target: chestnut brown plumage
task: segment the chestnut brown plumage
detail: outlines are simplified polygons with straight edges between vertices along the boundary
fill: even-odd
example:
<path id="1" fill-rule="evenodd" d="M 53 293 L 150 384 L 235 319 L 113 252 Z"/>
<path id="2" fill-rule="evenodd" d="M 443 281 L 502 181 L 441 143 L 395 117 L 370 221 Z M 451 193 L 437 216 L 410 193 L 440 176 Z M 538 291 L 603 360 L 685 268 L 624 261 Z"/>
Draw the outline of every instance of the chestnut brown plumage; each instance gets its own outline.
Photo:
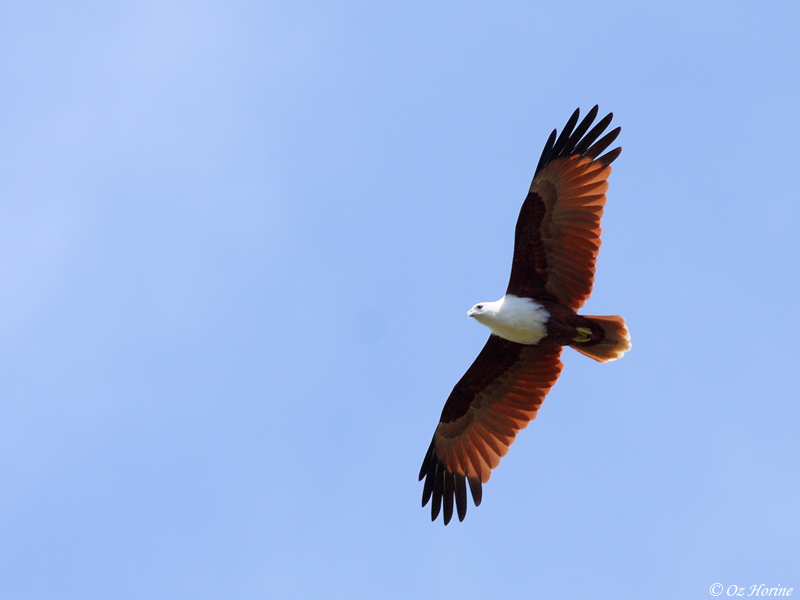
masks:
<path id="1" fill-rule="evenodd" d="M 623 317 L 587 317 L 576 314 L 590 296 L 594 281 L 596 260 L 601 243 L 601 223 L 612 162 L 620 155 L 621 147 L 600 156 L 617 138 L 620 127 L 602 135 L 613 118 L 610 113 L 590 129 L 599 109 L 595 105 L 579 124 L 579 110 L 574 112 L 558 137 L 555 129 L 547 140 L 517 222 L 511 274 L 505 298 L 528 299 L 546 311 L 545 334 L 534 344 L 523 344 L 492 334 L 480 354 L 450 393 L 418 477 L 424 481 L 422 506 L 431 501 L 432 521 L 442 512 L 445 525 L 452 519 L 454 506 L 461 521 L 467 513 L 467 483 L 476 506 L 481 504 L 482 486 L 513 443 L 518 432 L 535 418 L 543 400 L 560 375 L 562 346 L 568 345 L 601 363 L 621 357 L 630 347 L 630 338 Z"/>

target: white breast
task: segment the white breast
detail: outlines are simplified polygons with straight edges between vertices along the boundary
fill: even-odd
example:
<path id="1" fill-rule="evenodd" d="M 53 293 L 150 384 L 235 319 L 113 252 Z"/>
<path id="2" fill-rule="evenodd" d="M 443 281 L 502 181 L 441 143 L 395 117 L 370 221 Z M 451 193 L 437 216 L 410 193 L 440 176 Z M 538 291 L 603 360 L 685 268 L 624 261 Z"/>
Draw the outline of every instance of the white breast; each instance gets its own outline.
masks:
<path id="1" fill-rule="evenodd" d="M 484 303 L 482 313 L 473 315 L 479 322 L 490 328 L 495 335 L 514 342 L 529 345 L 536 344 L 547 335 L 546 324 L 550 316 L 548 311 L 541 305 L 529 298 L 523 298 L 508 294 L 496 302 Z"/>

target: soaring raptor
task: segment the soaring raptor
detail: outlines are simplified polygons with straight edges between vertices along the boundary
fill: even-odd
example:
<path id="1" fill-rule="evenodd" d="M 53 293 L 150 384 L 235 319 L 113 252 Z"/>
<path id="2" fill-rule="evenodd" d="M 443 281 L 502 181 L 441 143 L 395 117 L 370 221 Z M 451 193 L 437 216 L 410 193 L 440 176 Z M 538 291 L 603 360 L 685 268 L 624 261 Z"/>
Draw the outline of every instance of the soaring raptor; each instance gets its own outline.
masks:
<path id="1" fill-rule="evenodd" d="M 444 525 L 450 522 L 455 504 L 459 520 L 463 520 L 467 510 L 467 483 L 476 506 L 481 503 L 482 487 L 508 450 L 519 431 L 535 418 L 544 399 L 562 370 L 560 355 L 565 344 L 600 362 L 614 361 L 631 348 L 630 335 L 621 316 L 584 316 L 576 313 L 591 295 L 601 238 L 601 222 L 612 163 L 622 151 L 619 147 L 601 155 L 617 138 L 620 127 L 602 135 L 612 120 L 611 112 L 589 130 L 599 110 L 595 105 L 578 125 L 579 110 L 575 110 L 558 137 L 555 129 L 547 140 L 517 222 L 511 275 L 506 293 L 499 301 L 478 303 L 467 314 L 492 330 L 487 343 L 448 397 L 418 477 L 425 480 L 422 497 L 423 508 L 432 498 L 431 517 L 435 521 L 443 506 Z"/>

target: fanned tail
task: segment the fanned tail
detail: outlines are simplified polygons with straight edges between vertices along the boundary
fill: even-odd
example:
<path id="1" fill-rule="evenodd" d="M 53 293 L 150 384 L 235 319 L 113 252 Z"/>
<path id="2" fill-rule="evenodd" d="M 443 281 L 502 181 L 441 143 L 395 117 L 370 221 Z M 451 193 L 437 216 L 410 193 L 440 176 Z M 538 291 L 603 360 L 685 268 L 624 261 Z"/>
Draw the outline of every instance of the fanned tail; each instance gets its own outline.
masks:
<path id="1" fill-rule="evenodd" d="M 575 342 L 570 346 L 582 354 L 600 362 L 608 362 L 622 357 L 624 353 L 631 349 L 630 335 L 622 316 L 586 316 L 585 318 L 602 328 L 605 334 L 601 342 Z"/>

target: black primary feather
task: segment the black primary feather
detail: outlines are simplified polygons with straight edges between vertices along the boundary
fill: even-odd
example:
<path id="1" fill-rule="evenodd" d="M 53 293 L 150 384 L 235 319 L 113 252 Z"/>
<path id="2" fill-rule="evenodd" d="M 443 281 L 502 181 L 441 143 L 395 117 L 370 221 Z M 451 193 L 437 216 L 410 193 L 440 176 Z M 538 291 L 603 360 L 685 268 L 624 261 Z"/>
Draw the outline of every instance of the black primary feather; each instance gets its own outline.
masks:
<path id="1" fill-rule="evenodd" d="M 460 474 L 454 474 L 455 484 L 455 495 L 457 510 L 459 521 L 463 521 L 467 511 L 467 498 L 465 476 Z"/>
<path id="2" fill-rule="evenodd" d="M 620 132 L 620 127 L 613 130 L 595 143 L 608 126 L 613 118 L 613 113 L 609 113 L 601 120 L 587 133 L 598 113 L 599 108 L 596 104 L 576 127 L 579 117 L 579 109 L 575 110 L 570 117 L 559 135 L 557 130 L 553 130 L 546 143 L 535 171 L 534 177 L 551 162 L 561 157 L 577 155 L 586 156 L 595 159 L 614 141 Z M 600 159 L 602 164 L 607 167 L 620 153 L 616 148 Z"/>
<path id="3" fill-rule="evenodd" d="M 586 132 L 596 117 L 599 109 L 599 105 L 595 105 L 584 118 L 574 131 L 563 150 L 563 154 L 570 155 L 581 138 Z"/>
<path id="4" fill-rule="evenodd" d="M 554 129 L 551 133 L 546 143 L 540 158 L 539 162 L 535 171 L 534 178 L 539 171 L 549 162 L 551 157 L 554 143 L 556 139 L 557 131 Z"/>
<path id="5" fill-rule="evenodd" d="M 445 471 L 442 467 L 441 468 L 437 460 L 434 467 L 434 474 L 433 499 L 431 509 L 431 518 L 434 522 L 440 513 L 443 493 L 443 476 Z"/>
<path id="6" fill-rule="evenodd" d="M 589 131 L 578 144 L 572 153 L 573 154 L 583 155 L 594 142 L 603 132 L 610 123 L 613 117 L 613 113 L 609 113 Z"/>
<path id="7" fill-rule="evenodd" d="M 423 461 L 419 476 L 420 481 L 425 480 L 423 489 L 422 502 L 424 508 L 432 498 L 431 514 L 432 520 L 436 519 L 444 507 L 443 517 L 445 526 L 452 519 L 454 505 L 460 522 L 464 520 L 467 512 L 467 482 L 476 507 L 480 505 L 482 497 L 482 483 L 476 478 L 469 478 L 462 474 L 449 472 L 436 457 L 433 440 Z"/>
<path id="8" fill-rule="evenodd" d="M 454 474 L 446 471 L 444 477 L 444 495 L 443 500 L 444 510 L 443 514 L 444 524 L 447 525 L 452 518 L 454 505 Z"/>
<path id="9" fill-rule="evenodd" d="M 588 149 L 584 155 L 594 159 L 598 156 L 616 139 L 622 129 L 618 127 L 607 134 Z"/>
<path id="10" fill-rule="evenodd" d="M 579 109 L 576 108 L 564 127 L 561 134 L 558 138 L 554 145 L 552 153 L 553 156 L 560 156 L 567 144 L 574 127 L 579 117 Z"/>

